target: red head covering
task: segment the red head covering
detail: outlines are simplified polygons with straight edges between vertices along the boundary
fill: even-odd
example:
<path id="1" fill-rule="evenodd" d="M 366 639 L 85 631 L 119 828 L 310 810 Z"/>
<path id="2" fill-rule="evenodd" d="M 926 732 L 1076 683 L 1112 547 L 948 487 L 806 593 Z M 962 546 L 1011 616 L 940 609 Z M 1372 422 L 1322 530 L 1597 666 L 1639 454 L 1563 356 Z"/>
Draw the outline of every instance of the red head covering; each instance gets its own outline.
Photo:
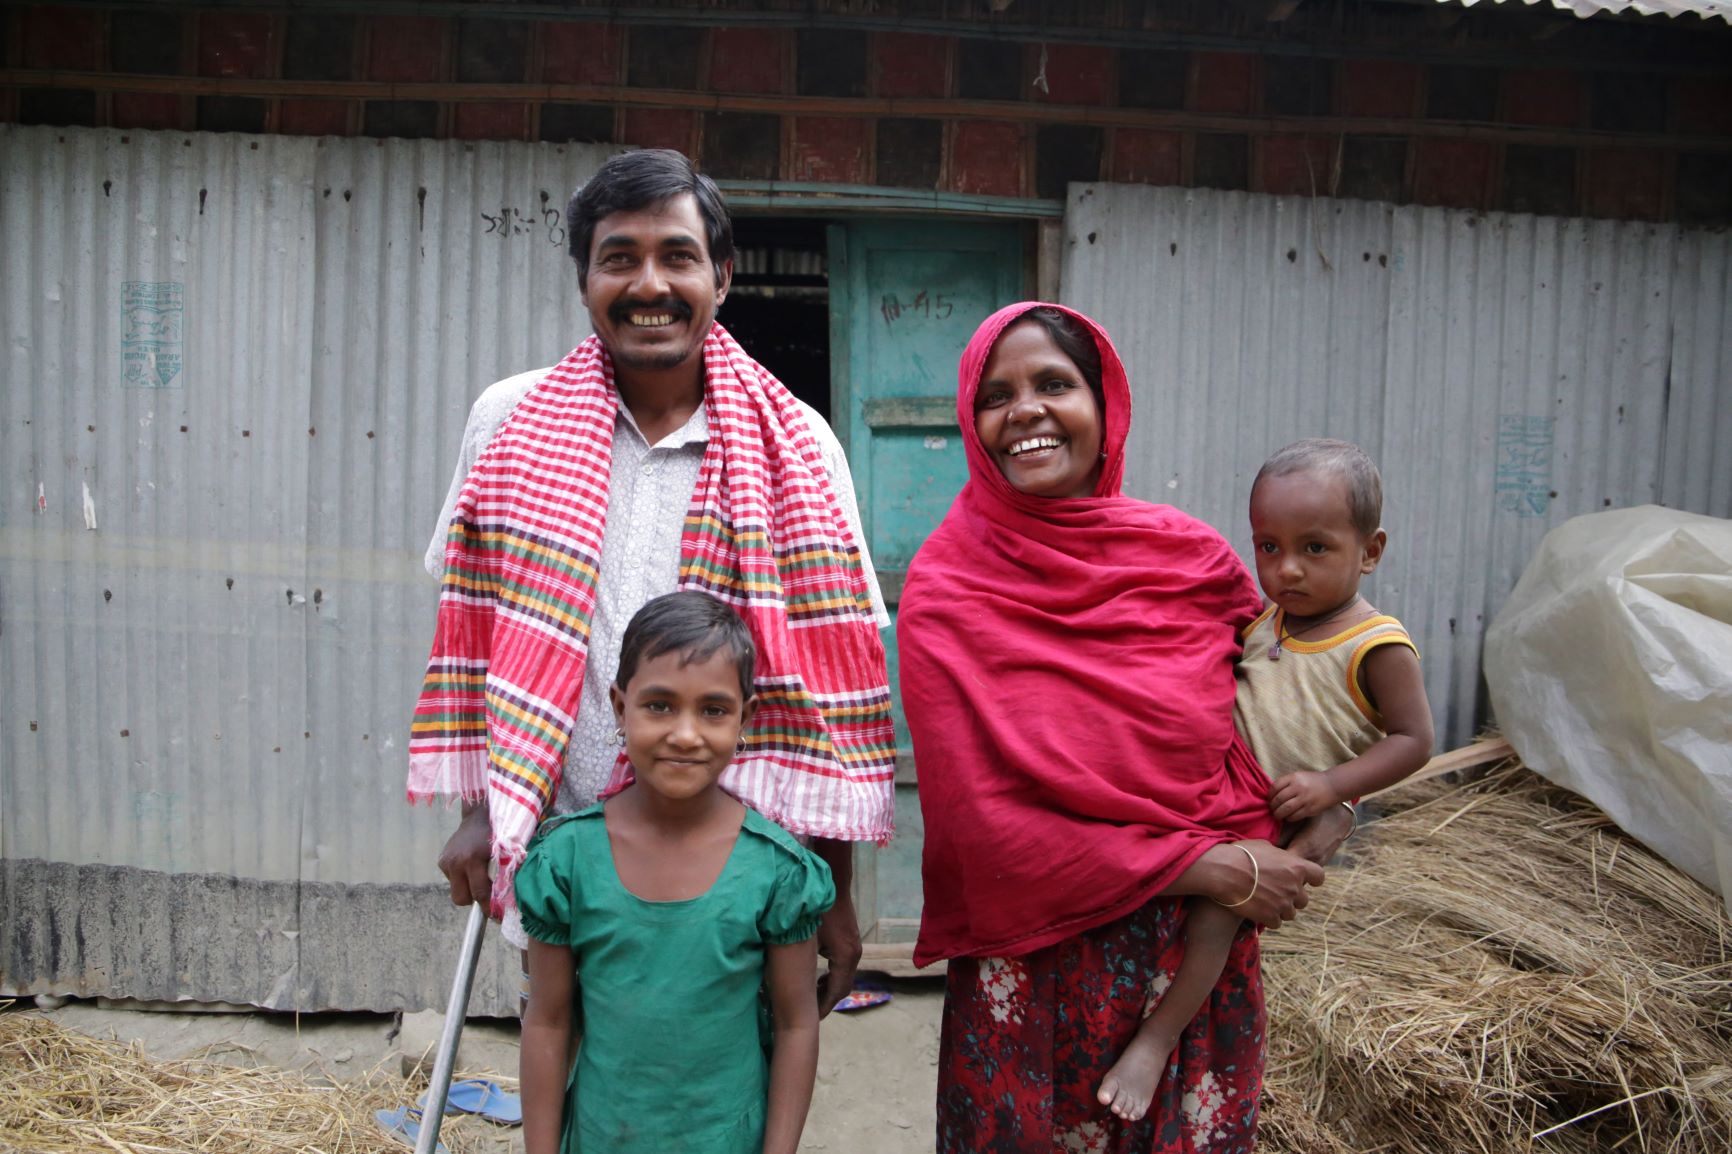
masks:
<path id="1" fill-rule="evenodd" d="M 1181 512 L 1121 495 L 1131 396 L 1124 368 L 1105 331 L 1063 306 L 1024 302 L 998 311 L 980 326 L 961 360 L 957 411 L 971 478 L 910 566 L 899 612 L 900 683 L 918 764 L 924 824 L 924 915 L 914 959 L 1027 953 L 1113 919 L 1146 903 L 1215 842 L 1274 835 L 1266 777 L 1235 732 L 1232 711 L 1239 632 L 1261 608 L 1261 597 L 1243 564 L 1214 529 Z M 1012 489 L 975 432 L 974 398 L 986 361 L 999 335 L 1022 314 L 1040 306 L 1073 316 L 1093 334 L 1102 362 L 1106 459 L 1093 497 L 1037 498 Z"/>

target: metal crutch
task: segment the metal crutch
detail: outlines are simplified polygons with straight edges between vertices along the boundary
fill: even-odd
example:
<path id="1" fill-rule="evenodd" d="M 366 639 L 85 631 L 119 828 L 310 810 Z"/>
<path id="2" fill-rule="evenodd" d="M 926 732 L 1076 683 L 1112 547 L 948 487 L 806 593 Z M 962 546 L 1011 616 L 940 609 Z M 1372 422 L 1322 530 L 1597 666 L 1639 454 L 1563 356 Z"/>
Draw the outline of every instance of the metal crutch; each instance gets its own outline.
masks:
<path id="1" fill-rule="evenodd" d="M 487 920 L 486 910 L 481 902 L 472 902 L 467 923 L 427 1094 L 414 1154 L 435 1154 L 443 1118 L 459 1040 L 464 1023 Z"/>

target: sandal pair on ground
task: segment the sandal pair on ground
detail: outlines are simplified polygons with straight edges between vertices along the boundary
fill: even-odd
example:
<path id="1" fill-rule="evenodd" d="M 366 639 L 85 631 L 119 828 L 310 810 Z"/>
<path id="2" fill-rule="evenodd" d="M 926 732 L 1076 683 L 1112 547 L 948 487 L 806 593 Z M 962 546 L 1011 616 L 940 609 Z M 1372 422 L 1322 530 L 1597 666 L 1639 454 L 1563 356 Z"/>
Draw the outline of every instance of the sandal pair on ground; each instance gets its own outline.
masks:
<path id="1" fill-rule="evenodd" d="M 496 1083 L 483 1079 L 465 1079 L 453 1082 L 447 1093 L 446 1115 L 461 1113 L 476 1114 L 501 1125 L 515 1126 L 522 1123 L 522 1111 L 520 1098 L 501 1089 Z M 415 1105 L 376 1111 L 376 1120 L 388 1133 L 414 1147 L 419 1139 L 422 1115 L 426 1102 L 425 1093 Z M 446 1147 L 441 1142 L 435 1147 L 440 1154 L 446 1154 Z"/>

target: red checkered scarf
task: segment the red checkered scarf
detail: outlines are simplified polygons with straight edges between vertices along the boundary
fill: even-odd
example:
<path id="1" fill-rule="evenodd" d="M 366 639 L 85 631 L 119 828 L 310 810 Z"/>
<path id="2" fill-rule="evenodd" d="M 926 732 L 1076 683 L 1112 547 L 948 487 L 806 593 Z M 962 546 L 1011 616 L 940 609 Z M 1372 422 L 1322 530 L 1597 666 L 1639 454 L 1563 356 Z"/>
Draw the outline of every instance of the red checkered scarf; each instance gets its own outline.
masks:
<path id="1" fill-rule="evenodd" d="M 408 791 L 411 802 L 438 795 L 488 801 L 496 868 L 495 913 L 514 903 L 510 881 L 537 824 L 556 794 L 585 671 L 590 620 L 595 607 L 618 397 L 610 357 L 592 335 L 524 396 L 474 467 L 461 492 L 448 532 L 444 580 L 431 656 L 412 726 Z M 717 324 L 703 342 L 706 413 L 710 434 L 681 538 L 679 588 L 705 591 L 737 607 L 759 648 L 757 686 L 761 702 L 746 745 L 720 779 L 727 791 L 793 832 L 828 838 L 884 841 L 891 835 L 894 744 L 886 664 L 859 552 L 798 401 Z M 622 753 L 613 788 L 630 779 Z"/>

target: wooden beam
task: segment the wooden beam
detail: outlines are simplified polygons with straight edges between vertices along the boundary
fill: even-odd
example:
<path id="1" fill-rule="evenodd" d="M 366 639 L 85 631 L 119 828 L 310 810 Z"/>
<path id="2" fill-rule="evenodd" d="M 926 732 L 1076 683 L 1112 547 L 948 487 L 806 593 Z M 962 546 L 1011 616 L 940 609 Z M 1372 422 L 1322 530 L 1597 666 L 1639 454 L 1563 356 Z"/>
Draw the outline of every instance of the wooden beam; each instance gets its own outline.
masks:
<path id="1" fill-rule="evenodd" d="M 1203 113 L 1183 111 L 938 98 L 852 98 L 714 93 L 608 85 L 411 83 L 171 76 L 11 68 L 0 69 L 0 87 L 171 93 L 188 96 L 207 95 L 358 100 L 414 100 L 456 103 L 475 101 L 559 101 L 631 107 L 765 113 L 782 116 L 897 117 L 1003 121 L 1260 135 L 1402 136 L 1580 148 L 1630 147 L 1723 154 L 1732 153 L 1732 137 L 1638 134 L 1422 119 Z"/>
<path id="2" fill-rule="evenodd" d="M 815 28 L 871 33 L 886 32 L 1032 43 L 1215 52 L 1253 52 L 1268 55 L 1386 58 L 1399 55 L 1416 62 L 1501 67 L 1565 67 L 1620 71 L 1661 71 L 1717 76 L 1723 73 L 1724 27 L 1704 20 L 1698 30 L 1668 37 L 1665 42 L 1640 50 L 1612 41 L 1560 51 L 1539 62 L 1514 42 L 1395 43 L 1367 37 L 1349 28 L 1311 27 L 1305 37 L 1248 38 L 1218 21 L 1220 30 L 1186 31 L 1159 20 L 1144 28 L 1140 12 L 1116 25 L 1109 19 L 1062 23 L 1036 19 L 984 20 L 959 3 L 957 15 L 930 17 L 883 11 L 880 4 L 785 5 L 781 10 L 753 10 L 743 5 L 674 5 L 644 2 L 575 4 L 529 1 L 510 5 L 512 18 L 536 21 L 694 27 Z M 492 11 L 471 0 L 247 0 L 221 0 L 206 7 L 433 17 L 470 18 Z M 1600 13 L 1595 22 L 1666 29 L 1673 21 L 1629 13 Z M 113 0 L 64 0 L 55 7 L 139 7 L 143 4 L 116 5 Z M 1232 6 L 1245 13 L 1270 10 L 1280 0 L 1239 0 Z M 1551 17 L 1563 28 L 1579 23 L 1576 18 L 1561 13 Z M 1433 7 L 1436 0 L 1408 0 Z M 1685 50 L 1693 51 L 1690 60 L 1679 59 Z"/>

